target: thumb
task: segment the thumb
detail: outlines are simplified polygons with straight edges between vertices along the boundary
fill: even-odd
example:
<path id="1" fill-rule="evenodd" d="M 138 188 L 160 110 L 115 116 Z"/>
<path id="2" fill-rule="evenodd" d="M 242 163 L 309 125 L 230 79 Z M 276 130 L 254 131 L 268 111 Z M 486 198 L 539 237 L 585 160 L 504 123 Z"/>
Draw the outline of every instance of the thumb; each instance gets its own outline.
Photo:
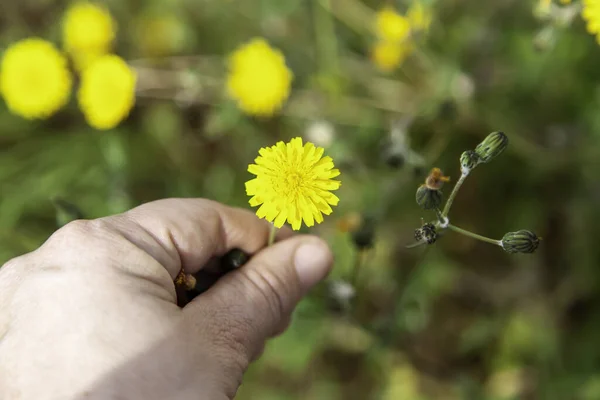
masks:
<path id="1" fill-rule="evenodd" d="M 241 268 L 228 274 L 220 280 L 206 293 L 198 297 L 184 308 L 184 312 L 188 314 L 188 318 L 203 327 L 202 331 L 213 338 L 217 343 L 242 353 L 246 365 L 261 352 L 265 341 L 279 331 L 303 295 L 326 276 L 330 271 L 333 261 L 333 256 L 327 244 L 317 237 L 302 235 L 284 240 L 264 249 L 255 255 Z"/>

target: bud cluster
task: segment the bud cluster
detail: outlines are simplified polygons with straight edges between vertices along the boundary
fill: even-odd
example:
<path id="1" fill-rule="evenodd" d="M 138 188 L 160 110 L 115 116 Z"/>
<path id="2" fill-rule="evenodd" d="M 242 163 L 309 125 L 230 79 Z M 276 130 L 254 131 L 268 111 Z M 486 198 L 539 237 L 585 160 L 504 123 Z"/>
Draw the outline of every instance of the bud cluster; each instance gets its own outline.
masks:
<path id="1" fill-rule="evenodd" d="M 424 184 L 418 187 L 416 194 L 416 203 L 425 210 L 435 210 L 439 221 L 432 223 L 423 224 L 421 228 L 417 229 L 414 236 L 417 244 L 432 244 L 436 242 L 439 230 L 449 229 L 467 236 L 502 247 L 509 254 L 522 253 L 533 253 L 538 248 L 540 240 L 535 233 L 525 230 L 507 233 L 502 240 L 494 240 L 451 225 L 447 216 L 459 189 L 472 170 L 479 165 L 488 163 L 503 153 L 507 148 L 509 141 L 507 136 L 502 132 L 492 132 L 472 150 L 463 151 L 460 158 L 461 175 L 447 201 L 443 211 L 440 211 L 443 196 L 441 190 L 444 183 L 449 182 L 449 177 L 445 176 L 439 168 L 432 169 Z"/>
<path id="2" fill-rule="evenodd" d="M 468 150 L 462 153 L 460 160 L 462 174 L 467 175 L 476 167 L 480 164 L 487 163 L 502 154 L 507 147 L 509 142 L 507 136 L 502 132 L 493 132 L 486 137 L 474 150 Z"/>

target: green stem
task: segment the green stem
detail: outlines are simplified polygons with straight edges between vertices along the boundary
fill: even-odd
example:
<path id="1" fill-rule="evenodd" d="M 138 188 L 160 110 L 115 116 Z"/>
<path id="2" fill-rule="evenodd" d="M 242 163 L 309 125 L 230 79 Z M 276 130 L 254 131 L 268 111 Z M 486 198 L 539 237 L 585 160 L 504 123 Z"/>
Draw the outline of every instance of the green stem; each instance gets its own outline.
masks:
<path id="1" fill-rule="evenodd" d="M 366 250 L 358 250 L 355 257 L 355 261 L 352 270 L 351 274 L 352 273 L 350 281 L 352 287 L 356 288 L 356 286 L 360 272 L 361 269 L 364 262 L 365 256 L 367 252 Z"/>
<path id="2" fill-rule="evenodd" d="M 275 242 L 276 234 L 278 230 L 273 223 L 272 224 L 271 222 L 269 235 L 268 242 L 267 246 L 270 246 Z"/>
<path id="3" fill-rule="evenodd" d="M 443 215 L 439 208 L 436 208 L 435 210 L 437 218 L 438 218 L 438 226 L 442 228 L 446 228 L 448 226 L 449 222 L 448 218 Z"/>
<path id="4" fill-rule="evenodd" d="M 315 30 L 317 52 L 319 59 L 321 73 L 333 74 L 338 73 L 339 69 L 337 51 L 338 47 L 334 21 L 329 10 L 331 9 L 330 0 L 315 0 L 313 6 L 314 10 Z"/>
<path id="5" fill-rule="evenodd" d="M 327 2 L 328 11 L 340 21 L 348 26 L 349 28 L 362 35 L 367 35 L 371 33 L 371 22 L 374 17 L 375 13 L 371 8 L 356 0 L 335 0 L 332 5 L 331 2 Z"/>
<path id="6" fill-rule="evenodd" d="M 461 176 L 454 187 L 452 192 L 449 197 L 443 210 L 442 215 L 443 217 L 447 217 L 452 206 L 454 200 L 460 188 L 464 182 L 468 175 L 468 173 L 467 173 L 462 172 Z"/>
<path id="7" fill-rule="evenodd" d="M 500 246 L 502 245 L 500 240 L 496 240 L 483 236 L 479 235 L 463 229 L 457 227 L 451 224 L 448 224 L 448 229 L 452 230 L 453 231 L 478 240 L 495 245 Z"/>

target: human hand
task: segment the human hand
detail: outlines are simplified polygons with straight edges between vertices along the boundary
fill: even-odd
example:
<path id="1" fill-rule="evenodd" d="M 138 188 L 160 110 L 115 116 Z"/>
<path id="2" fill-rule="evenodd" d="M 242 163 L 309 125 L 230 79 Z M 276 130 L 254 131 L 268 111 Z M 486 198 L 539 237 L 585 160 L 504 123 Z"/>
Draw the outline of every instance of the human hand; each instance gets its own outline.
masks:
<path id="1" fill-rule="evenodd" d="M 12 260 L 0 269 L 0 399 L 217 399 L 233 399 L 249 363 L 259 355 L 267 339 L 283 331 L 296 304 L 307 291 L 326 276 L 332 264 L 331 252 L 322 240 L 311 236 L 291 236 L 290 231 L 280 231 L 282 240 L 265 249 L 270 225 L 250 212 L 199 199 L 170 199 L 149 203 L 119 215 L 93 220 L 72 222 L 56 232 L 36 251 Z M 182 308 L 178 307 L 174 279 L 182 268 L 191 275 L 203 268 L 211 258 L 222 255 L 234 247 L 254 255 L 247 264 L 225 276 L 207 291 Z"/>

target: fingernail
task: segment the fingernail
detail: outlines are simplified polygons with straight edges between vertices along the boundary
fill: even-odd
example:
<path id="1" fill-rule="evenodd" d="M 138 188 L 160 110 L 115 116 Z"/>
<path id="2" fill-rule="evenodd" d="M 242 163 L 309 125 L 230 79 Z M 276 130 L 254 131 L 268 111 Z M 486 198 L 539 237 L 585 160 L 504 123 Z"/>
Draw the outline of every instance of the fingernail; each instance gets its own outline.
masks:
<path id="1" fill-rule="evenodd" d="M 311 242 L 300 245 L 295 254 L 294 261 L 296 270 L 303 290 L 307 291 L 328 275 L 333 261 L 331 252 L 328 246 L 322 241 L 313 239 Z"/>

